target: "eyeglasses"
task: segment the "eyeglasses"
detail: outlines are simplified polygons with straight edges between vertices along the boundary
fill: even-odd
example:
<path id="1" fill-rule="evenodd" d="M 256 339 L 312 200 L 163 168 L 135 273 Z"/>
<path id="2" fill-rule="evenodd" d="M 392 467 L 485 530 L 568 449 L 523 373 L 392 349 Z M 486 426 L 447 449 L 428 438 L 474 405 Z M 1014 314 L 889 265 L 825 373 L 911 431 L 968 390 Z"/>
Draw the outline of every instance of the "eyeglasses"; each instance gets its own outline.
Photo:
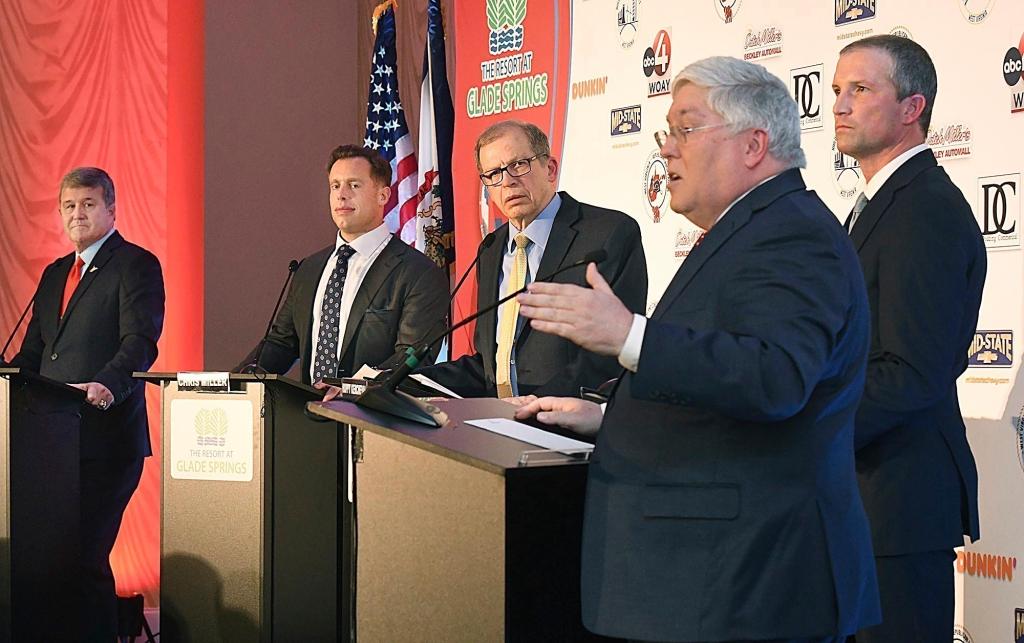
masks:
<path id="1" fill-rule="evenodd" d="M 502 181 L 504 172 L 507 172 L 510 177 L 520 177 L 529 173 L 532 168 L 531 162 L 548 154 L 538 154 L 531 157 L 514 161 L 506 165 L 484 173 L 479 174 L 480 179 L 484 186 L 491 187 L 499 185 Z"/>
<path id="2" fill-rule="evenodd" d="M 729 123 L 718 123 L 720 124 L 707 125 L 695 127 L 672 127 L 667 131 L 661 130 L 654 133 L 654 137 L 659 148 L 665 147 L 670 139 L 679 145 L 686 144 L 688 134 L 699 131 L 713 129 L 726 126 Z"/>

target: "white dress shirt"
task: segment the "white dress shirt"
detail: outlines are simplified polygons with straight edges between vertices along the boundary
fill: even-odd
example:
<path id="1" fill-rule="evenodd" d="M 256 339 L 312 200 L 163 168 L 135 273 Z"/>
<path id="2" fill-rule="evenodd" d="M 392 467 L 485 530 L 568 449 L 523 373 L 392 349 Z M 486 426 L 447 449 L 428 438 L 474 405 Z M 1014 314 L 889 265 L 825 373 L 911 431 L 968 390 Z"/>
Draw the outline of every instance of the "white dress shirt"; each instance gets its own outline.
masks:
<path id="1" fill-rule="evenodd" d="M 103 237 L 92 244 L 80 253 L 76 253 L 76 257 L 80 257 L 83 261 L 83 265 L 81 275 L 84 277 L 103 244 L 116 231 L 113 227 Z"/>
<path id="2" fill-rule="evenodd" d="M 338 261 L 338 249 L 344 245 L 350 245 L 356 253 L 350 257 L 342 295 L 339 324 L 337 356 L 339 360 L 343 349 L 342 343 L 351 310 L 351 306 L 365 276 L 376 259 L 390 240 L 392 235 L 383 223 L 375 229 L 362 235 L 349 244 L 339 234 L 336 239 L 335 250 L 327 262 L 318 285 L 313 304 L 312 329 L 312 345 L 315 353 L 320 330 L 322 302 L 332 273 Z M 314 377 L 315 360 L 311 360 L 310 369 L 310 378 Z"/>

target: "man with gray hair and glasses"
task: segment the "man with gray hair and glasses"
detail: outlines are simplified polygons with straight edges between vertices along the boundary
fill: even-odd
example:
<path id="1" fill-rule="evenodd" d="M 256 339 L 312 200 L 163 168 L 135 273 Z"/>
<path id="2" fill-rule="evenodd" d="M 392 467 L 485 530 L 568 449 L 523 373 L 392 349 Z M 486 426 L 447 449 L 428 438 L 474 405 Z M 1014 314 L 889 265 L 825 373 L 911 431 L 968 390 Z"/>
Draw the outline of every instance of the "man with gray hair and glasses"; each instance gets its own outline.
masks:
<path id="1" fill-rule="evenodd" d="M 483 240 L 479 251 L 477 309 L 491 304 L 537 278 L 578 261 L 590 253 L 602 249 L 608 254 L 600 269 L 612 289 L 632 312 L 645 310 L 647 290 L 646 264 L 638 223 L 624 213 L 579 202 L 566 192 L 556 192 L 559 165 L 542 130 L 532 123 L 506 119 L 488 127 L 477 140 L 475 152 L 480 181 L 487 187 L 491 202 L 508 221 Z M 511 301 L 476 320 L 474 339 L 476 353 L 419 371 L 465 397 L 489 397 L 510 398 L 522 395 L 579 395 L 581 387 L 596 388 L 619 373 L 614 357 L 594 354 L 561 337 L 532 332 L 518 315 L 518 303 Z M 556 282 L 585 284 L 582 267 L 557 275 Z"/>
<path id="2" fill-rule="evenodd" d="M 554 333 L 593 352 L 616 357 L 626 371 L 603 414 L 597 404 L 565 398 L 540 398 L 521 406 L 516 415 L 598 435 L 589 470 L 582 550 L 582 608 L 585 627 L 600 634 L 649 641 L 841 641 L 856 629 L 879 622 L 879 608 L 868 526 L 857 488 L 853 447 L 854 416 L 862 388 L 867 351 L 868 305 L 856 256 L 836 218 L 803 182 L 797 108 L 784 83 L 760 66 L 727 57 L 713 57 L 689 65 L 675 78 L 667 131 L 655 135 L 668 169 L 671 208 L 707 232 L 676 273 L 650 318 L 629 312 L 590 265 L 586 278 L 591 288 L 538 282 L 518 299 L 535 332 Z"/>
<path id="3" fill-rule="evenodd" d="M 857 633 L 857 643 L 950 641 L 954 617 L 953 548 L 979 536 L 976 468 L 957 399 L 956 379 L 965 369 L 976 327 L 986 271 L 985 246 L 970 207 L 925 143 L 937 88 L 936 71 L 926 51 L 912 40 L 883 34 L 854 42 L 842 49 L 833 80 L 836 139 L 839 151 L 858 159 L 865 182 L 846 225 L 864 272 L 872 321 L 865 391 L 856 418 L 856 461 L 861 492 L 871 527 L 882 606 L 883 624 Z"/>

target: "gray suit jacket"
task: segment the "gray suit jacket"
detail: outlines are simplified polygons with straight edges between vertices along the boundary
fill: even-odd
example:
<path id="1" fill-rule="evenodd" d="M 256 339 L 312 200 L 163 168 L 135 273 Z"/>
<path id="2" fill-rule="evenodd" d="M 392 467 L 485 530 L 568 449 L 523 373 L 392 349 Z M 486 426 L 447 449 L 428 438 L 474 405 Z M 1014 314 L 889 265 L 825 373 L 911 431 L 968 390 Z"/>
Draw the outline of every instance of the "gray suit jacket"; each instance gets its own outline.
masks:
<path id="1" fill-rule="evenodd" d="M 363 364 L 376 365 L 409 346 L 422 342 L 431 334 L 444 330 L 448 307 L 448 277 L 436 264 L 394 235 L 367 272 L 353 302 L 342 341 L 342 353 L 339 366 L 339 377 L 350 375 Z M 260 366 L 269 372 L 285 373 L 300 359 L 302 380 L 308 383 L 314 349 L 312 334 L 313 306 L 316 290 L 327 262 L 336 247 L 332 245 L 303 260 L 295 275 L 284 304 L 276 318 L 260 358 Z M 259 349 L 258 345 L 242 364 L 251 363 Z M 437 356 L 435 351 L 425 359 L 430 360 Z"/>

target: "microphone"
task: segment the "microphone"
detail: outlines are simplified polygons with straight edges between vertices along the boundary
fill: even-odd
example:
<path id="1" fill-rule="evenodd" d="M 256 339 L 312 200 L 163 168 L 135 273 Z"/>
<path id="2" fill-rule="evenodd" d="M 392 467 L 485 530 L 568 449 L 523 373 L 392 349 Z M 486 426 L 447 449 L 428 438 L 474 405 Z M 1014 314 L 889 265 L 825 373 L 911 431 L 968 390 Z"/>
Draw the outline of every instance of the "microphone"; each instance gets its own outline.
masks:
<path id="1" fill-rule="evenodd" d="M 6 352 L 13 340 L 17 332 L 32 306 L 34 302 L 34 293 L 28 302 L 17 322 L 11 332 L 3 347 L 0 351 L 0 364 L 6 364 Z"/>
<path id="2" fill-rule="evenodd" d="M 479 262 L 483 251 L 491 246 L 496 239 L 495 233 L 491 232 L 484 237 L 479 245 L 474 259 L 465 271 L 450 294 L 449 301 L 449 311 L 451 311 L 451 305 L 454 301 L 456 295 L 471 272 Z M 400 365 L 405 360 L 406 352 L 401 349 L 375 367 L 378 371 L 390 371 Z M 440 324 L 436 324 L 418 340 L 413 344 L 418 344 L 438 327 L 447 323 L 447 319 L 441 319 Z M 334 382 L 330 380 L 325 380 L 325 382 L 333 384 Z M 449 336 L 449 347 L 451 342 Z"/>
<path id="3" fill-rule="evenodd" d="M 527 290 L 525 286 L 480 309 L 418 347 L 411 346 L 406 349 L 404 360 L 390 375 L 384 382 L 371 384 L 365 390 L 353 403 L 406 419 L 434 427 L 440 427 L 446 420 L 443 413 L 434 405 L 422 402 L 411 396 L 396 390 L 398 386 L 421 361 L 434 344 L 450 333 L 491 311 Z M 533 281 L 548 281 L 566 271 L 593 263 L 600 263 L 607 259 L 607 252 L 602 248 L 589 253 L 579 260 L 564 266 Z"/>
<path id="4" fill-rule="evenodd" d="M 288 270 L 288 274 L 282 288 L 269 320 L 267 328 L 260 342 L 253 361 L 246 365 L 242 370 L 243 372 L 254 373 L 259 366 L 260 361 L 263 351 L 282 302 L 283 298 L 293 276 L 298 269 L 302 262 L 294 260 L 289 261 Z"/>

